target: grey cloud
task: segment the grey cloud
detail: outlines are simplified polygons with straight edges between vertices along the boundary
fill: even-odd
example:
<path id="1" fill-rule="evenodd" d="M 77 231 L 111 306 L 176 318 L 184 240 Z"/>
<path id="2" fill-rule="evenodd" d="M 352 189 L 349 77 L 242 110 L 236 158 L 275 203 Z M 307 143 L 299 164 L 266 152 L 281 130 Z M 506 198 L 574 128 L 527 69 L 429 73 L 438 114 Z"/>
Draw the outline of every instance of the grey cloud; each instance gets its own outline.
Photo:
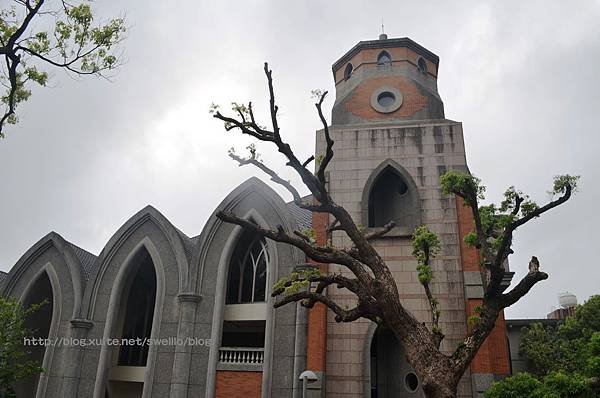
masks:
<path id="1" fill-rule="evenodd" d="M 517 233 L 516 253 L 510 261 L 518 276 L 523 275 L 529 256 L 536 254 L 551 277 L 508 313 L 512 317 L 544 316 L 556 302 L 556 293 L 568 289 L 583 299 L 597 292 L 600 273 L 591 254 L 598 220 L 595 201 L 600 193 L 597 126 L 594 119 L 600 106 L 598 69 L 600 54 L 599 2 L 571 4 L 559 1 L 509 2 L 476 1 L 446 2 L 334 2 L 304 1 L 202 2 L 182 1 L 175 8 L 168 2 L 132 0 L 126 3 L 95 2 L 104 16 L 124 12 L 132 27 L 125 45 L 127 61 L 112 83 L 93 79 L 74 81 L 58 71 L 53 78 L 53 88 L 35 91 L 30 102 L 23 107 L 22 120 L 0 144 L 0 194 L 4 202 L 0 210 L 0 269 L 7 271 L 28 248 L 51 229 L 96 254 L 122 223 L 146 204 L 152 204 L 188 235 L 197 234 L 216 205 L 232 189 L 255 171 L 233 165 L 225 154 L 230 145 L 243 148 L 248 141 L 226 133 L 207 113 L 209 103 L 254 99 L 258 106 L 266 106 L 262 62 L 269 61 L 274 70 L 284 132 L 297 151 L 308 156 L 314 149 L 314 131 L 319 128 L 309 92 L 316 87 L 332 91 L 331 64 L 358 41 L 378 37 L 382 16 L 389 37 L 408 36 L 441 56 L 440 89 L 448 118 L 463 121 L 470 169 L 488 184 L 490 200 L 497 200 L 504 188 L 514 184 L 542 202 L 554 174 L 568 172 L 583 175 L 582 190 L 571 202 Z M 267 162 L 280 165 L 280 157 L 262 149 Z"/>

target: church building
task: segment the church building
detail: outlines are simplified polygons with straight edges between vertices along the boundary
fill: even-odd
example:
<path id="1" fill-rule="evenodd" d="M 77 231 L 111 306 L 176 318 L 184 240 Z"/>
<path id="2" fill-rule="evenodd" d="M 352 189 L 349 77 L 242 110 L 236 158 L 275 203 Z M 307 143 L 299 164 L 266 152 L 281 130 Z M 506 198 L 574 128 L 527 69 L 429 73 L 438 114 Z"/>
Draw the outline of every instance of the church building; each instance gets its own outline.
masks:
<path id="1" fill-rule="evenodd" d="M 7 274 L 0 273 L 0 294 L 17 297 L 25 306 L 45 300 L 49 302 L 27 322 L 45 344 L 26 347 L 46 371 L 15 386 L 18 397 L 170 398 L 301 397 L 306 397 L 355 398 L 424 397 L 419 379 L 405 358 L 401 347 L 390 332 L 365 319 L 349 323 L 336 323 L 333 314 L 320 304 L 309 310 L 293 303 L 274 310 L 271 290 L 276 280 L 311 263 L 301 251 L 285 244 L 263 239 L 216 218 L 217 211 L 226 210 L 275 230 L 280 224 L 287 233 L 313 227 L 318 242 L 325 243 L 327 214 L 311 213 L 283 200 L 274 190 L 257 178 L 251 178 L 232 190 L 217 207 L 198 236 L 188 237 L 150 205 L 128 219 L 96 256 L 51 232 L 29 249 Z M 394 274 L 404 306 L 423 322 L 430 322 L 429 304 L 418 278 L 410 240 L 413 228 L 424 224 L 439 235 L 443 249 L 432 263 L 434 276 L 431 287 L 441 306 L 442 349 L 451 352 L 467 333 L 467 319 L 483 295 L 477 250 L 465 245 L 463 237 L 473 229 L 472 214 L 457 198 L 442 194 L 439 177 L 450 169 L 468 171 L 461 123 L 446 119 L 437 86 L 439 57 L 409 38 L 389 39 L 383 34 L 376 40 L 359 42 L 332 65 L 336 96 L 332 111 L 330 131 L 336 153 L 327 170 L 330 196 L 349 211 L 356 222 L 368 230 L 395 219 L 396 227 L 373 243 Z M 460 383 L 459 397 L 480 397 L 493 381 L 512 373 L 504 321 L 502 316 Z M 326 294 L 341 305 L 353 303 L 353 296 L 344 290 L 332 287 Z M 315 132 L 315 155 L 322 153 L 326 145 L 322 131 Z M 316 264 L 323 273 L 346 272 L 337 264 Z M 339 246 L 349 245 L 349 238 L 335 231 L 332 242 Z M 309 369 L 316 377 L 305 385 L 299 376 Z"/>

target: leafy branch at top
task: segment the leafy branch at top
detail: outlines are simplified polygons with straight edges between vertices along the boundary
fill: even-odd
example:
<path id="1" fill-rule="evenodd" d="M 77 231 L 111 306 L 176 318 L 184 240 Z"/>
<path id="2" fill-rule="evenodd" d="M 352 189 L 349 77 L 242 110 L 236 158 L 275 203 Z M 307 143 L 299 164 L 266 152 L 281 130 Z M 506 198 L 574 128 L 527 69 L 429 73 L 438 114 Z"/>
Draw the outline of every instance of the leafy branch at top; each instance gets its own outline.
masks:
<path id="1" fill-rule="evenodd" d="M 0 55 L 4 59 L 0 81 L 5 90 L 1 98 L 4 105 L 4 110 L 0 117 L 0 137 L 3 137 L 3 129 L 6 124 L 15 124 L 18 120 L 16 112 L 18 105 L 28 100 L 31 95 L 30 83 L 46 86 L 49 76 L 45 68 L 55 67 L 77 76 L 90 75 L 109 78 L 108 73 L 120 66 L 121 62 L 116 45 L 122 41 L 126 28 L 124 18 L 117 18 L 96 25 L 90 2 L 84 0 L 78 4 L 62 1 L 54 3 L 46 0 L 14 0 L 14 5 L 0 10 Z"/>

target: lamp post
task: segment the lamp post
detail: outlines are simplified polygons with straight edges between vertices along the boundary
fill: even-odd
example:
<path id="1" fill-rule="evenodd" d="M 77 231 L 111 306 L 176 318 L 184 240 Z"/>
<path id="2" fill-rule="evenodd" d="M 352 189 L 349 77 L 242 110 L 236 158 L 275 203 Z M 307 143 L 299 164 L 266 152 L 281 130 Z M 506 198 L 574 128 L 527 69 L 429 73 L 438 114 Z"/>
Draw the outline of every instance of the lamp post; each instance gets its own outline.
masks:
<path id="1" fill-rule="evenodd" d="M 302 380 L 303 385 L 302 388 L 302 396 L 303 398 L 307 398 L 307 384 L 315 382 L 319 380 L 318 376 L 312 371 L 310 370 L 306 370 L 300 374 L 299 379 Z"/>

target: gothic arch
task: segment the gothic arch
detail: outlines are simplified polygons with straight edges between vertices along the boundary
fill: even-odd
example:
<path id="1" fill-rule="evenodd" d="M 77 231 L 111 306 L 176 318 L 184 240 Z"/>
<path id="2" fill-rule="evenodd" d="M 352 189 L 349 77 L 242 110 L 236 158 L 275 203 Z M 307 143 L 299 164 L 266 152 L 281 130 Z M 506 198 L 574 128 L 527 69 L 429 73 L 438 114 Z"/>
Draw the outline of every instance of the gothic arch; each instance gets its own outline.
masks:
<path id="1" fill-rule="evenodd" d="M 50 293 L 50 301 L 47 305 L 51 305 L 50 318 L 48 329 L 47 336 L 38 336 L 53 341 L 58 338 L 58 332 L 61 320 L 62 306 L 62 295 L 60 285 L 60 281 L 56 271 L 51 263 L 46 263 L 29 282 L 21 294 L 19 300 L 22 305 L 27 306 L 39 303 L 37 299 L 33 299 L 32 295 L 43 293 L 37 289 L 43 286 L 43 282 L 49 285 Z M 41 360 L 41 365 L 46 371 L 37 376 L 37 383 L 35 386 L 35 398 L 42 398 L 46 396 L 46 391 L 52 367 L 55 349 L 55 345 L 46 345 Z M 44 312 L 44 306 L 39 310 Z M 35 319 L 36 314 L 32 315 Z M 46 297 L 40 297 L 45 299 Z"/>
<path id="2" fill-rule="evenodd" d="M 397 223 L 396 227 L 390 232 L 389 236 L 406 236 L 410 235 L 415 227 L 421 225 L 421 208 L 419 192 L 416 184 L 408 171 L 392 159 L 387 159 L 375 168 L 367 180 L 363 189 L 361 204 L 361 218 L 362 224 L 366 227 L 379 227 L 384 225 L 377 225 L 373 221 L 373 209 L 374 203 L 370 203 L 373 199 L 372 194 L 377 187 L 381 176 L 396 175 L 402 182 L 405 186 L 406 191 L 398 208 L 390 212 L 387 222 L 394 218 Z"/>
<path id="3" fill-rule="evenodd" d="M 390 54 L 385 50 L 384 50 L 380 52 L 377 58 L 377 64 L 380 65 L 391 65 L 392 63 L 392 58 Z"/>
<path id="4" fill-rule="evenodd" d="M 87 319 L 92 319 L 98 295 L 98 291 L 110 264 L 114 262 L 116 254 L 127 245 L 139 245 L 140 239 L 151 241 L 146 232 L 149 225 L 157 228 L 161 236 L 167 243 L 167 247 L 172 252 L 176 266 L 178 292 L 186 291 L 189 266 L 189 260 L 183 243 L 181 233 L 157 210 L 151 206 L 147 206 L 132 217 L 112 236 L 96 260 L 95 265 L 85 289 L 82 312 L 83 316 Z M 169 255 L 162 246 L 157 251 L 157 255 L 164 256 Z M 152 242 L 154 248 L 157 242 Z M 141 236 L 135 237 L 136 233 Z"/>
<path id="5" fill-rule="evenodd" d="M 231 211 L 242 217 L 253 220 L 264 227 L 275 229 L 279 224 L 289 233 L 298 228 L 296 222 L 292 217 L 289 209 L 276 192 L 258 178 L 253 177 L 243 183 L 234 190 L 222 201 L 208 221 L 201 234 L 197 255 L 192 263 L 191 277 L 197 276 L 195 293 L 207 298 L 214 298 L 211 328 L 211 344 L 208 363 L 205 397 L 214 397 L 216 382 L 216 371 L 219 359 L 218 355 L 223 329 L 226 284 L 230 260 L 243 230 L 238 226 L 221 222 L 215 215 L 220 210 Z M 278 361 L 278 356 L 293 356 L 294 346 L 281 346 L 281 342 L 275 341 L 274 330 L 277 324 L 292 325 L 295 318 L 295 311 L 275 312 L 272 299 L 267 291 L 266 297 L 265 346 L 262 380 L 262 397 L 268 397 L 272 388 L 271 379 L 273 372 L 273 364 Z M 295 265 L 305 261 L 301 253 L 296 249 L 288 245 L 266 239 L 269 262 L 267 288 L 271 287 L 280 274 L 288 274 Z M 290 330 L 290 335 L 295 336 L 295 330 Z M 291 390 L 293 380 L 289 380 Z M 289 372 L 293 373 L 294 369 L 289 368 Z"/>
<path id="6" fill-rule="evenodd" d="M 136 268 L 135 260 L 141 250 L 145 250 L 150 257 L 156 277 L 156 290 L 150 339 L 159 339 L 162 319 L 166 283 L 164 265 L 157 247 L 148 237 L 144 237 L 128 254 L 116 275 L 111 291 L 103 334 L 104 341 L 116 337 L 118 330 L 118 321 L 119 313 L 123 303 L 127 284 Z M 104 344 L 101 348 L 94 389 L 94 398 L 104 398 L 109 376 L 109 371 L 115 348 Z M 148 352 L 143 384 L 143 397 L 150 397 L 152 391 L 158 346 L 150 345 Z"/>
<path id="7" fill-rule="evenodd" d="M 400 343 L 389 329 L 382 330 L 381 326 L 371 323 L 366 334 L 363 349 L 363 396 L 367 398 L 372 397 L 372 389 L 373 383 L 376 387 L 378 397 L 385 398 L 391 396 L 390 391 L 393 391 L 393 397 L 410 397 L 419 398 L 424 396 L 419 380 L 414 370 L 407 360 L 404 354 L 404 349 Z M 372 361 L 382 361 L 378 356 L 385 353 L 384 366 L 373 366 Z M 378 349 L 372 345 L 376 338 L 383 338 L 385 343 Z M 393 388 L 388 385 L 388 393 L 379 390 L 382 384 L 392 384 Z M 388 381 L 382 383 L 381 375 L 376 374 L 379 372 L 388 372 L 386 379 Z M 374 349 L 379 351 L 373 356 Z M 373 381 L 374 376 L 379 379 Z M 375 368 L 375 374 L 371 371 Z"/>
<path id="8" fill-rule="evenodd" d="M 214 244 L 215 237 L 222 228 L 233 228 L 232 225 L 224 223 L 215 216 L 220 211 L 232 211 L 245 202 L 253 194 L 261 198 L 267 211 L 273 214 L 273 218 L 277 221 L 269 223 L 265 221 L 265 225 L 273 228 L 280 224 L 286 232 L 293 233 L 293 230 L 298 228 L 296 221 L 293 219 L 285 203 L 275 191 L 261 180 L 255 177 L 251 177 L 237 187 L 230 193 L 226 197 L 217 207 L 212 214 L 204 227 L 199 237 L 198 249 L 191 261 L 190 274 L 190 286 L 195 286 L 195 294 L 202 294 L 202 288 L 206 266 L 211 263 L 206 261 L 209 248 Z M 262 216 L 259 217 L 264 220 Z"/>
<path id="9" fill-rule="evenodd" d="M 61 264 L 55 264 L 37 265 L 40 259 L 44 257 L 51 249 L 55 249 L 58 253 L 60 257 L 60 263 L 66 264 L 66 273 L 69 275 L 70 279 L 56 277 L 55 282 L 57 289 L 63 284 L 71 282 L 73 294 L 73 304 L 71 317 L 76 318 L 80 311 L 84 286 L 84 281 L 81 269 L 81 264 L 70 245 L 57 233 L 51 232 L 37 242 L 20 258 L 7 275 L 0 293 L 9 296 L 20 296 L 27 290 L 35 278 L 32 274 L 39 275 L 39 268 L 36 272 L 36 267 L 48 269 L 49 265 L 56 276 L 58 272 L 57 267 L 61 267 Z M 23 288 L 24 283 L 27 287 Z M 65 290 L 66 286 L 61 290 Z"/>

